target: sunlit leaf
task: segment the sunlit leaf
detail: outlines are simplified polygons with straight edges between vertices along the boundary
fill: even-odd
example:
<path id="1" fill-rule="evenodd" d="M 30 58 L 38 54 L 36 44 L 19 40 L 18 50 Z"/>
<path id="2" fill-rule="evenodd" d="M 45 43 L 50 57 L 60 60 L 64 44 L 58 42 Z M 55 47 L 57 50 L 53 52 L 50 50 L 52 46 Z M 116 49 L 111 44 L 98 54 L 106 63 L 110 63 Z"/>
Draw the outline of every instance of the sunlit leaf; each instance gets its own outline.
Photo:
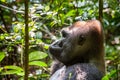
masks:
<path id="1" fill-rule="evenodd" d="M 42 32 L 36 32 L 35 36 L 36 34 L 35 38 L 36 36 L 36 39 L 38 39 L 42 38 Z"/>
<path id="2" fill-rule="evenodd" d="M 24 76 L 24 72 L 17 72 L 16 74 L 20 76 Z"/>
<path id="3" fill-rule="evenodd" d="M 47 49 L 49 48 L 49 45 L 45 45 L 44 48 Z"/>
<path id="4" fill-rule="evenodd" d="M 71 16 L 75 15 L 75 10 L 72 10 L 68 12 L 65 16 L 65 18 Z"/>
<path id="5" fill-rule="evenodd" d="M 102 80 L 109 80 L 109 77 L 107 75 L 103 77 Z"/>
<path id="6" fill-rule="evenodd" d="M 5 53 L 4 52 L 0 52 L 0 62 L 4 59 L 5 55 Z"/>
<path id="7" fill-rule="evenodd" d="M 30 64 L 28 65 L 34 65 L 42 67 L 47 67 L 47 64 L 41 61 L 33 61 L 28 63 Z"/>
<path id="8" fill-rule="evenodd" d="M 45 11 L 47 11 L 51 8 L 48 6 L 47 6 L 45 7 Z"/>
<path id="9" fill-rule="evenodd" d="M 110 77 L 112 77 L 116 75 L 117 71 L 118 70 L 112 70 L 110 73 Z"/>
<path id="10" fill-rule="evenodd" d="M 3 68 L 8 69 L 20 71 L 22 71 L 24 70 L 20 67 L 16 66 L 9 65 L 11 66 L 6 66 Z"/>
<path id="11" fill-rule="evenodd" d="M 29 55 L 29 61 L 31 61 L 41 59 L 46 58 L 48 55 L 46 53 L 39 51 L 33 51 L 35 52 L 31 52 Z"/>
<path id="12" fill-rule="evenodd" d="M 24 72 L 22 72 L 15 70 L 7 70 L 9 71 L 5 71 L 1 73 L 2 75 L 15 74 L 21 76 L 25 75 L 24 74 Z"/>
<path id="13" fill-rule="evenodd" d="M 4 34 L 3 36 L 1 33 L 0 38 L 1 41 L 4 40 L 5 36 L 4 38 Z"/>
<path id="14" fill-rule="evenodd" d="M 9 71 L 2 72 L 2 75 L 10 74 L 14 74 L 18 72 L 19 71 L 13 70 L 7 70 Z"/>
<path id="15" fill-rule="evenodd" d="M 7 70 L 0 73 L 3 75 L 12 74 L 14 74 L 22 76 L 24 75 L 24 72 L 22 68 L 17 66 L 15 66 L 9 65 L 11 66 L 6 66 L 3 68 Z"/>
<path id="16" fill-rule="evenodd" d="M 6 0 L 1 0 L 1 2 L 6 2 Z"/>
<path id="17" fill-rule="evenodd" d="M 3 67 L 0 67 L 0 73 L 3 69 Z"/>

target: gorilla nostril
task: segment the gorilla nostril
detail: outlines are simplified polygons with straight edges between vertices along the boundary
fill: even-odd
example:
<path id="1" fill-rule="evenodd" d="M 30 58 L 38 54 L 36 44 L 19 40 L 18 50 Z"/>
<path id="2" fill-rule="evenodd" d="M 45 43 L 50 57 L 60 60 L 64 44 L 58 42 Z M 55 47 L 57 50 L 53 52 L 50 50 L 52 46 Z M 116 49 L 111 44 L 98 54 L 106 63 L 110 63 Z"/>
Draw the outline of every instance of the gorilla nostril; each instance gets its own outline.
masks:
<path id="1" fill-rule="evenodd" d="M 68 36 L 68 35 L 67 31 L 63 30 L 61 31 L 63 38 L 64 36 L 64 38 Z"/>
<path id="2" fill-rule="evenodd" d="M 63 41 L 60 41 L 59 46 L 60 47 L 64 46 L 63 45 Z"/>

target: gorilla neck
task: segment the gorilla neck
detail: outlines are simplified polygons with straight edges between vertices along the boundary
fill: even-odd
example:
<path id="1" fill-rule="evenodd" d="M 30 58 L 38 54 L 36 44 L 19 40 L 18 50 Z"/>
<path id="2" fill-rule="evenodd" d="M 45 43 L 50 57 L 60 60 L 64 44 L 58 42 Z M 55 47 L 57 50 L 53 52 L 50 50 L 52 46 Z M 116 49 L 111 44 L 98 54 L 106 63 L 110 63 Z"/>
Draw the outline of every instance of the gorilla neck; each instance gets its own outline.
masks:
<path id="1" fill-rule="evenodd" d="M 90 62 L 89 57 L 84 57 L 84 54 L 82 58 L 82 56 L 78 57 L 80 56 L 77 56 L 68 62 L 64 63 L 66 66 L 70 66 L 74 64 L 81 63 L 89 63 Z"/>
<path id="2" fill-rule="evenodd" d="M 103 55 L 104 52 L 102 52 L 101 53 L 100 52 L 98 53 L 98 52 L 95 52 L 93 56 L 89 55 L 94 53 L 91 53 L 91 51 L 88 51 L 83 55 L 82 56 L 80 55 L 80 56 L 75 56 L 76 57 L 69 61 L 69 62 L 64 63 L 64 65 L 66 65 L 67 68 L 67 67 L 75 64 L 78 64 L 78 63 L 81 64 L 81 63 L 89 63 L 95 65 L 102 73 L 105 74 L 105 64 L 102 63 L 104 62 L 104 57 L 101 56 L 105 56 Z M 97 55 L 96 54 L 97 54 Z M 99 54 L 99 55 L 98 55 Z M 86 55 L 87 55 L 87 56 Z M 85 57 L 86 56 L 86 57 Z M 104 70 L 103 69 L 104 69 Z"/>

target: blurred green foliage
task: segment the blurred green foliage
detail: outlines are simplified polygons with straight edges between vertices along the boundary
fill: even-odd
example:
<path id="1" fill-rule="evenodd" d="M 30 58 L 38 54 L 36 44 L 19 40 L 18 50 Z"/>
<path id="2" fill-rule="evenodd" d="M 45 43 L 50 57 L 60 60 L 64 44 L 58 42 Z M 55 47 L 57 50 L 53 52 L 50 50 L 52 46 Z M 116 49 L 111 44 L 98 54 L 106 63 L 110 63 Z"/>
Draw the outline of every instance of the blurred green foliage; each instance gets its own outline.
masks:
<path id="1" fill-rule="evenodd" d="M 48 56 L 48 48 L 50 43 L 55 40 L 60 38 L 60 34 L 59 33 L 61 28 L 64 27 L 71 25 L 74 22 L 80 20 L 85 20 L 98 19 L 99 14 L 98 16 L 99 7 L 98 0 L 68 0 L 30 0 L 29 7 L 29 34 L 30 38 L 29 43 L 30 44 L 29 49 L 29 57 L 30 61 L 29 62 L 30 67 L 29 76 L 30 80 L 45 80 L 49 78 L 49 68 L 51 61 Z M 24 18 L 24 6 L 23 1 L 25 0 L 0 0 L 0 79 L 17 79 L 22 80 L 23 78 L 24 73 L 23 66 L 24 66 L 23 59 L 24 53 L 23 55 L 24 47 L 24 35 L 25 37 L 24 30 L 24 25 L 25 27 Z M 120 77 L 119 73 L 120 69 L 120 2 L 117 0 L 104 0 L 103 19 L 103 27 L 105 35 L 105 50 L 106 54 L 105 58 L 106 60 L 106 67 L 107 73 L 103 80 L 107 80 L 111 79 L 114 80 L 118 80 Z"/>

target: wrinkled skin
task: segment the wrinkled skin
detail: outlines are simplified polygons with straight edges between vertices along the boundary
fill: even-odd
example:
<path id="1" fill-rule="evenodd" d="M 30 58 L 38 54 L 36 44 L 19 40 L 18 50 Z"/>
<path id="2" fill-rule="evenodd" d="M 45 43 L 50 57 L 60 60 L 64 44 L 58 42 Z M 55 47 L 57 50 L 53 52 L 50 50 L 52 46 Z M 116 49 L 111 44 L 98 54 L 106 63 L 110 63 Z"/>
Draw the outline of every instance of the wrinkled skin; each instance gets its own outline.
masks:
<path id="1" fill-rule="evenodd" d="M 50 54 L 54 60 L 53 62 L 56 63 L 52 65 L 52 70 L 53 70 L 51 74 L 52 74 L 58 70 L 60 68 L 65 65 L 67 67 L 71 66 L 78 63 L 90 63 L 96 66 L 96 67 L 103 75 L 105 72 L 104 55 L 103 37 L 103 33 L 101 25 L 99 21 L 95 20 L 90 20 L 92 21 L 79 21 L 68 27 L 64 28 L 61 30 L 62 38 L 59 40 L 54 42 L 50 45 L 49 50 Z M 58 68 L 58 69 L 55 67 L 59 66 L 59 63 L 61 67 Z M 56 70 L 53 69 L 55 68 Z"/>

